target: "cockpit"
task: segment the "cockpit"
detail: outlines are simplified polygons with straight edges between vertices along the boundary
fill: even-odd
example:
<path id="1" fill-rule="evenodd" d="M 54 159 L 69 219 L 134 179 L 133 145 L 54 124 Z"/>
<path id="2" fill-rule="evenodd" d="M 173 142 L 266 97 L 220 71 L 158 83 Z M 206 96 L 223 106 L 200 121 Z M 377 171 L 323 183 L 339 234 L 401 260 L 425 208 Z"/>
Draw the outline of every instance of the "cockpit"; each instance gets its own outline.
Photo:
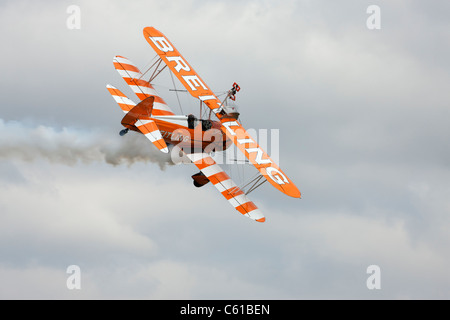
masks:
<path id="1" fill-rule="evenodd" d="M 189 129 L 193 129 L 197 126 L 199 121 L 201 122 L 202 127 L 202 131 L 206 131 L 212 128 L 213 125 L 211 120 L 205 119 L 199 119 L 195 116 L 193 114 L 189 114 L 187 120 Z"/>
<path id="2" fill-rule="evenodd" d="M 237 120 L 238 119 L 240 114 L 237 110 L 237 105 L 234 103 L 229 103 L 227 104 L 222 106 L 222 109 L 220 113 L 224 116 Z"/>

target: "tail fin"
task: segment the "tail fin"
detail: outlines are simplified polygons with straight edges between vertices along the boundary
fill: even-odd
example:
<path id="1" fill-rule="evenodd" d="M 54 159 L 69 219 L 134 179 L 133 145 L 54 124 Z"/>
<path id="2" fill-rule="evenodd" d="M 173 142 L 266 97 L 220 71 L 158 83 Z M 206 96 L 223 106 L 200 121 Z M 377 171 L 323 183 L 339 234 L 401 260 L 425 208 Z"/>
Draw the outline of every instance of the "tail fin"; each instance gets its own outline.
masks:
<path id="1" fill-rule="evenodd" d="M 122 125 L 129 129 L 140 132 L 146 136 L 161 152 L 166 153 L 170 152 L 155 122 L 150 118 L 153 110 L 155 97 L 152 96 L 145 99 L 136 105 L 133 101 L 127 98 L 121 91 L 110 85 L 107 85 L 107 89 L 115 100 L 126 114 L 122 120 Z"/>
<path id="2" fill-rule="evenodd" d="M 151 117 L 154 102 L 155 98 L 154 96 L 151 96 L 143 100 L 132 108 L 124 117 L 121 122 L 123 126 L 127 127 L 132 126 L 134 126 L 137 120 L 149 120 Z"/>
<path id="3" fill-rule="evenodd" d="M 146 98 L 130 110 L 123 118 L 122 123 L 125 127 L 130 128 L 135 127 L 151 141 L 160 151 L 164 153 L 168 153 L 168 148 L 156 124 L 151 118 L 152 111 L 154 106 L 155 96 L 151 96 Z"/>

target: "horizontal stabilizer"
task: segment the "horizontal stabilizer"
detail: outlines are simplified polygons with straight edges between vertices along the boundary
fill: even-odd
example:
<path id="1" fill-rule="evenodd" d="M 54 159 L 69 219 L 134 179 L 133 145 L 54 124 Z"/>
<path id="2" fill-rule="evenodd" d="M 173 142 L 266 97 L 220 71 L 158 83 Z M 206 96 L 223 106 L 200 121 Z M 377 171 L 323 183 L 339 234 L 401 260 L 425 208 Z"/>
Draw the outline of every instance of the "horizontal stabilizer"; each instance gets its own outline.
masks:
<path id="1" fill-rule="evenodd" d="M 162 137 L 161 133 L 156 124 L 153 120 L 150 119 L 146 120 L 139 120 L 139 118 L 135 124 L 135 125 L 139 130 L 141 132 L 162 152 L 168 154 L 169 150 L 163 138 Z"/>

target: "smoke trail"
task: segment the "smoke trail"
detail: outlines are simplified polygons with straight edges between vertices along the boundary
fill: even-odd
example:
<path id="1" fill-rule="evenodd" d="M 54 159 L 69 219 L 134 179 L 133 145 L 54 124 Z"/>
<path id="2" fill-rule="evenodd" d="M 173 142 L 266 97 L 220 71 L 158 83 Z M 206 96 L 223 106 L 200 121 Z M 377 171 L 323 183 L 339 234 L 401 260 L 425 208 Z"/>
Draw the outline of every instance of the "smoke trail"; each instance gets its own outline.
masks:
<path id="1" fill-rule="evenodd" d="M 164 154 L 159 151 L 143 136 L 131 132 L 122 138 L 117 134 L 113 136 L 97 131 L 88 131 L 65 127 L 60 130 L 50 127 L 41 125 L 33 127 L 25 125 L 19 122 L 5 122 L 0 118 L 0 159 L 20 159 L 26 161 L 33 161 L 40 158 L 51 162 L 72 165 L 79 163 L 105 162 L 112 165 L 126 164 L 130 165 L 136 162 L 152 162 L 158 164 L 162 171 L 168 165 L 173 165 L 169 154 Z"/>

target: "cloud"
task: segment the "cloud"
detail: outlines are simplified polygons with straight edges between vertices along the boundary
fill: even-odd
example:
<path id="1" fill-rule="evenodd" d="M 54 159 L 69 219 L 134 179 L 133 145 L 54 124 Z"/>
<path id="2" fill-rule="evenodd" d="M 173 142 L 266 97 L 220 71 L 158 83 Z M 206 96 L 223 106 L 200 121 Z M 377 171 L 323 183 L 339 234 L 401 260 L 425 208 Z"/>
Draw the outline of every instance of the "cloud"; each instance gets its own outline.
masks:
<path id="1" fill-rule="evenodd" d="M 278 3 L 262 1 L 205 2 L 201 1 L 133 1 L 81 1 L 81 30 L 66 29 L 67 6 L 73 3 L 16 1 L 2 3 L 0 33 L 5 44 L 2 53 L 2 118 L 0 122 L 0 239 L 0 282 L 5 283 L 2 297 L 61 298 L 149 298 L 156 299 L 253 298 L 284 299 L 311 298 L 448 298 L 450 284 L 445 280 L 449 264 L 449 222 L 448 128 L 448 24 L 444 12 L 448 4 L 439 1 L 425 7 L 418 1 L 381 2 L 381 30 L 373 31 L 366 28 L 367 8 L 372 2 L 285 1 Z M 123 83 L 110 62 L 115 54 L 125 55 L 143 69 L 154 54 L 142 36 L 142 29 L 149 24 L 164 32 L 213 90 L 224 91 L 236 80 L 242 89 L 236 99 L 246 128 L 280 128 L 280 165 L 302 192 L 303 200 L 289 199 L 266 184 L 249 196 L 267 216 L 266 224 L 256 224 L 238 215 L 210 185 L 199 189 L 193 188 L 190 177 L 197 169 L 191 166 L 173 166 L 161 171 L 168 164 L 145 138 L 131 134 L 118 138 L 120 111 L 103 86 L 107 83 Z M 83 273 L 82 292 L 67 291 L 65 267 L 79 263 Z M 366 289 L 367 265 L 379 264 L 382 272 L 382 290 L 374 292 Z M 158 82 L 160 93 L 172 106 L 177 106 L 177 98 L 168 96 L 168 86 Z M 185 113 L 197 109 L 197 103 L 183 105 Z"/>

